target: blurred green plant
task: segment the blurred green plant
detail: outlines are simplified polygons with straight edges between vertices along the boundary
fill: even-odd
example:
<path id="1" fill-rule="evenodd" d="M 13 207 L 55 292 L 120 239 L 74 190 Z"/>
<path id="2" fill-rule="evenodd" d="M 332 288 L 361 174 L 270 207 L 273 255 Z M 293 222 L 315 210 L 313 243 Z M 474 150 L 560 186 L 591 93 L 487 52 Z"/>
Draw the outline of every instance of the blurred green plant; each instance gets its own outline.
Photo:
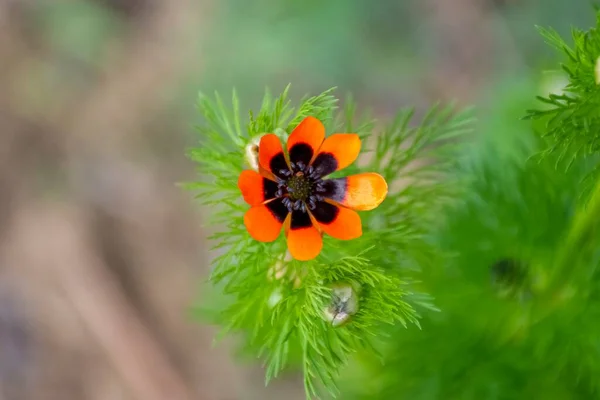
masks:
<path id="1" fill-rule="evenodd" d="M 569 75 L 568 94 L 553 94 L 540 100 L 552 104 L 549 110 L 529 111 L 528 117 L 544 124 L 531 126 L 520 119 L 522 110 L 533 108 L 529 97 L 536 89 L 518 84 L 496 93 L 490 112 L 481 119 L 482 138 L 471 146 L 465 146 L 464 162 L 458 172 L 464 185 L 461 196 L 437 213 L 440 223 L 430 226 L 430 239 L 439 254 L 451 255 L 429 269 L 423 269 L 424 290 L 435 296 L 440 313 L 423 313 L 422 332 L 397 332 L 381 351 L 385 355 L 383 364 L 365 354 L 357 360 L 344 381 L 346 398 L 363 399 L 600 399 L 600 305 L 598 268 L 600 264 L 600 181 L 592 172 L 597 165 L 596 125 L 600 119 L 600 108 L 594 106 L 600 97 L 600 88 L 594 81 L 595 62 L 599 57 L 595 28 L 587 32 L 574 30 L 575 49 L 564 48 L 568 58 L 566 70 Z M 555 43 L 563 43 L 559 36 L 543 31 Z"/>

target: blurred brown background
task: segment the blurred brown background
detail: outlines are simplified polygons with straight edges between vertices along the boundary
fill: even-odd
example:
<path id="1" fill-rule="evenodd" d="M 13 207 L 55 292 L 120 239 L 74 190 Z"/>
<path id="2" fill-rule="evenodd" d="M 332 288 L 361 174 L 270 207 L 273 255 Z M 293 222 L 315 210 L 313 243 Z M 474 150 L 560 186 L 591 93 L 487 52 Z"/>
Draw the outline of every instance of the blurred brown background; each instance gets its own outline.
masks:
<path id="1" fill-rule="evenodd" d="M 0 399 L 86 400 L 141 399 L 145 400 L 186 399 L 218 400 L 304 398 L 299 377 L 287 376 L 265 389 L 260 365 L 239 364 L 227 346 L 210 347 L 215 329 L 191 320 L 187 313 L 207 272 L 210 258 L 202 225 L 204 212 L 175 183 L 194 179 L 194 167 L 184 156 L 185 148 L 195 144 L 193 125 L 199 121 L 193 106 L 198 91 L 239 89 L 245 110 L 256 106 L 266 85 L 275 93 L 291 81 L 293 98 L 337 85 L 342 96 L 348 91 L 383 118 L 404 105 L 426 106 L 439 99 L 456 99 L 468 104 L 493 93 L 494 85 L 527 75 L 551 57 L 532 25 L 551 25 L 564 33 L 569 25 L 590 26 L 593 16 L 585 1 L 535 0 L 434 0 L 408 1 L 334 0 L 330 1 L 222 0 L 0 0 Z"/>

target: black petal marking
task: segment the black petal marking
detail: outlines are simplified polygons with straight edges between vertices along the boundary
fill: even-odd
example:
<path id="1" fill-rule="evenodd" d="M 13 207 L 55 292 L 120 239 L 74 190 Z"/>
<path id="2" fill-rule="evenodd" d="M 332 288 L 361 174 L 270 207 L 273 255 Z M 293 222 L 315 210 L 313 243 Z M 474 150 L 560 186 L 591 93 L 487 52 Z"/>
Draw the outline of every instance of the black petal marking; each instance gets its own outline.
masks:
<path id="1" fill-rule="evenodd" d="M 318 202 L 315 209 L 312 210 L 312 214 L 319 223 L 328 224 L 334 221 L 339 213 L 339 208 L 336 206 L 329 203 L 323 202 Z"/>
<path id="2" fill-rule="evenodd" d="M 263 192 L 264 198 L 265 200 L 269 200 L 276 197 L 279 197 L 284 193 L 278 194 L 278 185 L 277 183 L 265 178 L 263 178 Z"/>
<path id="3" fill-rule="evenodd" d="M 335 178 L 337 179 L 324 180 L 320 186 L 317 190 L 318 194 L 324 197 L 341 203 L 345 199 L 347 190 L 347 178 Z"/>
<path id="4" fill-rule="evenodd" d="M 280 152 L 273 156 L 269 164 L 272 173 L 281 178 L 285 178 L 287 176 L 291 175 L 290 171 L 284 156 L 283 152 Z"/>
<path id="5" fill-rule="evenodd" d="M 268 209 L 269 209 L 272 214 L 278 221 L 283 223 L 288 214 L 288 208 L 284 204 L 282 198 L 279 198 L 265 204 Z"/>
<path id="6" fill-rule="evenodd" d="M 302 166 L 308 165 L 312 158 L 314 153 L 312 147 L 305 143 L 297 143 L 289 150 L 290 160 L 292 165 L 297 164 L 304 165 Z"/>
<path id="7" fill-rule="evenodd" d="M 320 153 L 315 159 L 312 164 L 313 168 L 313 173 L 311 174 L 311 178 L 319 178 L 330 174 L 335 171 L 338 167 L 338 162 L 332 153 Z"/>
<path id="8" fill-rule="evenodd" d="M 312 226 L 312 222 L 309 215 L 306 211 L 298 210 L 293 210 L 291 218 L 291 229 L 293 230 L 305 228 Z"/>

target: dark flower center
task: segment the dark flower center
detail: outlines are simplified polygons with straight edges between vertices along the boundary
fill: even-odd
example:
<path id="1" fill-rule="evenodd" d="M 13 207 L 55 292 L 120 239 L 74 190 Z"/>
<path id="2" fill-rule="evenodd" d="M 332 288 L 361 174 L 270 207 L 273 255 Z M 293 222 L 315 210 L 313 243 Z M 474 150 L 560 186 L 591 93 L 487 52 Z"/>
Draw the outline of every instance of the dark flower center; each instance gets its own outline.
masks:
<path id="1" fill-rule="evenodd" d="M 292 201 L 300 200 L 304 201 L 308 198 L 311 193 L 312 189 L 312 182 L 305 176 L 303 172 L 298 172 L 290 178 L 287 182 L 287 189 L 289 196 Z"/>
<path id="2" fill-rule="evenodd" d="M 319 193 L 324 193 L 324 182 L 312 167 L 304 164 L 302 161 L 297 163 L 291 163 L 292 170 L 283 170 L 279 172 L 286 178 L 279 179 L 277 195 L 280 196 L 287 194 L 283 199 L 283 203 L 291 213 L 292 210 L 300 210 L 306 212 L 307 208 L 311 210 L 315 209 L 317 201 L 321 201 L 325 198 Z"/>

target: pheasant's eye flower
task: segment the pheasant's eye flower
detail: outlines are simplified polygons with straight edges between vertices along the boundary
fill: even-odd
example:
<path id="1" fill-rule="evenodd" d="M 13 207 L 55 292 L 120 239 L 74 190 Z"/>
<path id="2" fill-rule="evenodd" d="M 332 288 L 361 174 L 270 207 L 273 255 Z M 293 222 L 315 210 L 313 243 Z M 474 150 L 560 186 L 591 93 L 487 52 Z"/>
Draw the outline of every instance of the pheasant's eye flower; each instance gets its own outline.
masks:
<path id="1" fill-rule="evenodd" d="M 359 135 L 338 133 L 325 138 L 325 128 L 319 120 L 313 117 L 306 117 L 292 132 L 287 142 L 287 153 L 283 148 L 280 139 L 275 134 L 266 134 L 260 140 L 258 152 L 259 171 L 244 170 L 239 178 L 238 185 L 246 202 L 252 206 L 245 214 L 244 221 L 247 230 L 254 239 L 264 242 L 271 242 L 277 239 L 284 225 L 289 252 L 297 260 L 309 260 L 314 258 L 321 252 L 323 232 L 340 240 L 349 240 L 362 236 L 361 217 L 353 210 L 370 210 L 378 206 L 386 197 L 388 188 L 383 177 L 375 173 L 363 173 L 342 178 L 328 179 L 322 178 L 352 164 L 359 154 L 361 143 Z"/>

